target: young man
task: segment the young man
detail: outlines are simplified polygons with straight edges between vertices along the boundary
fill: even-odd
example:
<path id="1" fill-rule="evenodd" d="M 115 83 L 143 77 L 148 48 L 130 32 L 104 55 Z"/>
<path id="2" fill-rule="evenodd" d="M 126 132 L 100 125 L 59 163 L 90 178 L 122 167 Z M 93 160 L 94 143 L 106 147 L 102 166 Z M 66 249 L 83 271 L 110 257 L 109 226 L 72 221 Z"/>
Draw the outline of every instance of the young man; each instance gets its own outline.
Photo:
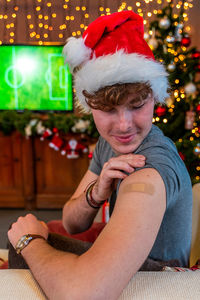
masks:
<path id="1" fill-rule="evenodd" d="M 111 218 L 93 245 L 82 255 L 59 251 L 51 247 L 46 241 L 48 234 L 46 226 L 31 215 L 19 219 L 12 227 L 8 234 L 11 243 L 26 261 L 36 279 L 46 294 L 51 299 L 117 299 L 129 280 L 139 269 L 147 257 L 157 261 L 165 261 L 178 258 L 181 266 L 187 266 L 190 252 L 192 195 L 189 175 L 171 140 L 165 137 L 157 127 L 152 125 L 153 110 L 156 102 L 163 102 L 167 94 L 167 76 L 162 65 L 155 61 L 152 52 L 143 38 L 143 19 L 129 10 L 99 18 L 91 24 L 80 39 L 71 38 L 63 50 L 74 77 L 74 82 L 79 104 L 86 112 L 91 110 L 98 130 L 101 136 L 97 144 L 91 164 L 74 194 L 63 209 L 63 223 L 68 232 L 73 233 L 83 231 L 90 227 L 98 210 L 106 199 L 110 199 Z M 32 237 L 28 236 L 20 238 L 29 233 Z"/>

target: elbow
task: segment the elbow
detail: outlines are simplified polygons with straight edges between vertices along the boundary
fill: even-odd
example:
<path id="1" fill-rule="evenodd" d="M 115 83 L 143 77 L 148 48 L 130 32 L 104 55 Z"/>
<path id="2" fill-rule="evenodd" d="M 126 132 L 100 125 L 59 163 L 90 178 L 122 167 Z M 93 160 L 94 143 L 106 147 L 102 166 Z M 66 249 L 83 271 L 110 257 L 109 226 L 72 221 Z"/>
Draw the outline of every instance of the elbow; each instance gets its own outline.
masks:
<path id="1" fill-rule="evenodd" d="M 85 228 L 87 229 L 83 228 L 85 229 L 79 227 L 78 224 L 73 224 L 70 222 L 70 218 L 66 218 L 68 217 L 63 213 L 62 220 L 62 224 L 67 233 L 71 235 L 81 233 L 86 230 L 89 228 Z"/>
<path id="2" fill-rule="evenodd" d="M 85 228 L 81 227 L 67 223 L 66 221 L 65 223 L 63 219 L 62 222 L 64 228 L 68 234 L 72 235 L 82 233 L 90 228 L 86 227 L 88 228 Z"/>

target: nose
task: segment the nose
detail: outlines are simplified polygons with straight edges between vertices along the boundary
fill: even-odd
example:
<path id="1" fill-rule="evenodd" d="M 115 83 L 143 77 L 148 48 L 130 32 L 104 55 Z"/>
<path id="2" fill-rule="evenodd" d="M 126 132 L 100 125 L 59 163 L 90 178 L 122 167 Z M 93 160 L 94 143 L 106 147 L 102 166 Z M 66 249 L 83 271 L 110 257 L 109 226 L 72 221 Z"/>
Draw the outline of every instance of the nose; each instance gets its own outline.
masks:
<path id="1" fill-rule="evenodd" d="M 127 132 L 131 129 L 132 123 L 132 116 L 131 111 L 127 110 L 124 110 L 119 112 L 119 128 L 121 132 Z"/>

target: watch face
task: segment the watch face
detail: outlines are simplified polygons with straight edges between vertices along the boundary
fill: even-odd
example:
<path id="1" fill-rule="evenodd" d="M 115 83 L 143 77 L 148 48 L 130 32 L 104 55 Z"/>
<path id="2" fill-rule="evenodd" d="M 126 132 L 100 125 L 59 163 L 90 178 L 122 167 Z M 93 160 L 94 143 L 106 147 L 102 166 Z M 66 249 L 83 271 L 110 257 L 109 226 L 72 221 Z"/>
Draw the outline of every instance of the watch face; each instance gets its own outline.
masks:
<path id="1" fill-rule="evenodd" d="M 24 241 L 24 245 L 28 245 L 28 244 L 32 239 L 32 237 L 27 237 Z"/>
<path id="2" fill-rule="evenodd" d="M 24 236 L 21 237 L 16 246 L 16 248 L 21 248 L 23 245 L 25 239 L 27 238 L 25 234 Z"/>
<path id="3" fill-rule="evenodd" d="M 17 244 L 15 248 L 18 254 L 25 248 L 32 239 L 32 237 L 28 235 L 25 235 L 21 237 Z"/>
<path id="4" fill-rule="evenodd" d="M 21 252 L 29 243 L 31 241 L 34 239 L 38 238 L 46 240 L 43 236 L 35 234 L 27 234 L 23 236 L 22 236 L 17 243 L 15 247 L 16 252 L 17 254 L 21 254 Z"/>

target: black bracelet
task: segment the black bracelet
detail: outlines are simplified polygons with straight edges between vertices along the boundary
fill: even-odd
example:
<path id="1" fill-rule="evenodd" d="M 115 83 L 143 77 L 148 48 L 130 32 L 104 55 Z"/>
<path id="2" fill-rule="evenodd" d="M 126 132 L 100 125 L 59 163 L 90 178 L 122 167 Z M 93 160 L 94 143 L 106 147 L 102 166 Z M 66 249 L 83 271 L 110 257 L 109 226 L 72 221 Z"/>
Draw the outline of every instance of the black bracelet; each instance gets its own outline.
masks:
<path id="1" fill-rule="evenodd" d="M 96 181 L 94 182 L 91 183 L 93 184 L 90 184 L 86 191 L 86 198 L 87 202 L 89 205 L 91 207 L 95 209 L 99 209 L 105 202 L 107 200 L 104 200 L 98 203 L 93 199 L 92 195 L 92 191 L 94 184 L 95 186 Z"/>

